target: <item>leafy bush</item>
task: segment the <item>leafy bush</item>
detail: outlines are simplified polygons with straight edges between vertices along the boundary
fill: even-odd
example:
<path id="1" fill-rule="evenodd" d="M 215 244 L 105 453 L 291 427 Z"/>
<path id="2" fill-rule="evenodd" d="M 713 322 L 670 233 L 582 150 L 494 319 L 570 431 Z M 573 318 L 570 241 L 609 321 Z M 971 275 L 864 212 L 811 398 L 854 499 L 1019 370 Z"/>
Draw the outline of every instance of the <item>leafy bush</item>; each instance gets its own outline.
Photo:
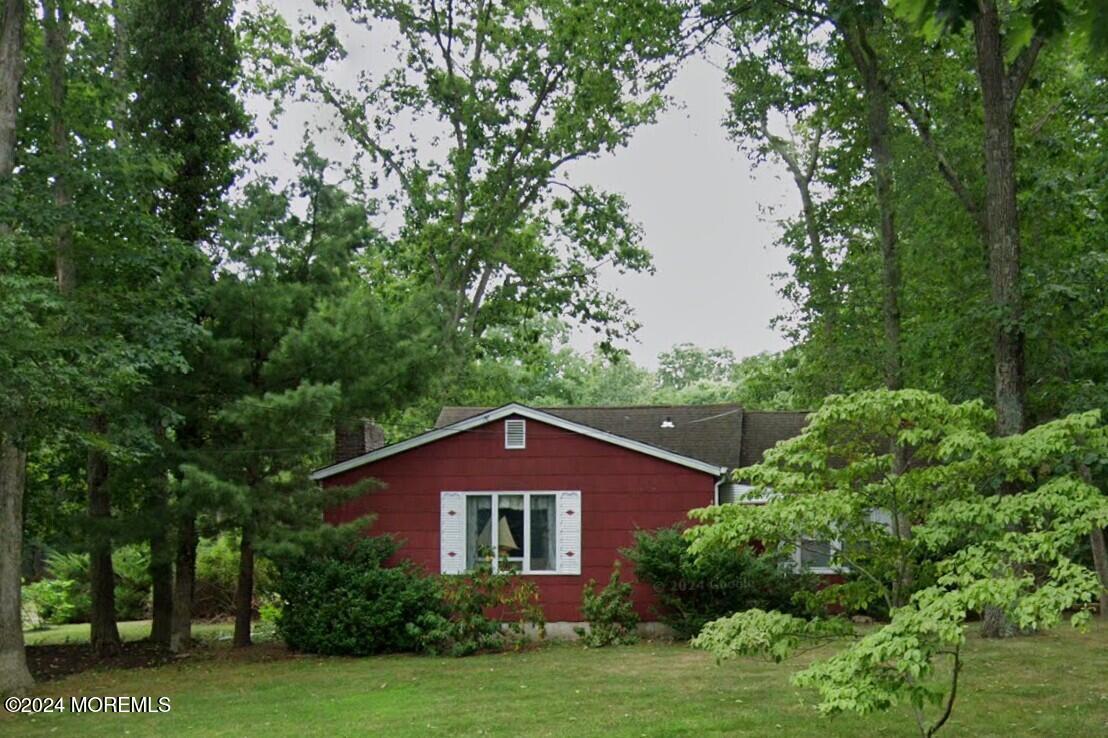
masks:
<path id="1" fill-rule="evenodd" d="M 116 616 L 120 620 L 139 620 L 149 616 L 152 593 L 152 582 L 149 571 L 150 557 L 148 546 L 130 545 L 115 550 L 112 555 L 115 584 L 114 592 Z"/>
<path id="2" fill-rule="evenodd" d="M 82 613 L 86 620 L 91 606 L 87 586 L 82 593 L 80 584 L 70 579 L 52 579 L 48 578 L 26 585 L 22 589 L 23 602 L 32 606 L 37 616 L 41 621 L 52 624 L 78 623 Z"/>
<path id="3" fill-rule="evenodd" d="M 46 556 L 47 578 L 25 586 L 23 592 L 28 602 L 32 603 L 41 619 L 52 624 L 87 622 L 91 611 L 91 590 L 89 578 L 89 556 L 82 553 L 65 553 L 54 551 Z M 121 620 L 137 620 L 148 616 L 151 593 L 151 582 L 149 574 L 149 554 L 146 546 L 130 545 L 114 550 L 112 558 L 116 580 L 115 593 L 116 617 Z"/>
<path id="4" fill-rule="evenodd" d="M 600 593 L 596 593 L 596 580 L 591 580 L 583 589 L 582 612 L 589 624 L 588 628 L 575 628 L 575 630 L 587 647 L 601 647 L 612 645 L 633 643 L 637 640 L 636 627 L 639 621 L 639 617 L 632 604 L 632 587 L 630 583 L 621 581 L 621 563 L 617 560 L 614 564 L 609 582 Z"/>
<path id="5" fill-rule="evenodd" d="M 193 605 L 193 616 L 198 619 L 216 619 L 234 616 L 235 610 L 235 600 L 239 567 L 238 539 L 231 535 L 224 535 L 214 539 L 202 539 L 198 546 L 196 560 L 196 575 Z M 275 575 L 274 563 L 267 559 L 259 556 L 255 559 L 255 592 L 261 597 L 273 591 Z"/>
<path id="6" fill-rule="evenodd" d="M 521 646 L 527 639 L 527 625 L 536 630 L 540 638 L 545 637 L 545 620 L 535 583 L 518 579 L 513 573 L 493 573 L 490 562 L 485 562 L 467 574 L 441 577 L 441 589 L 445 614 L 428 613 L 413 629 L 419 628 L 419 637 L 423 650 L 432 653 L 465 656 L 480 652 Z"/>
<path id="7" fill-rule="evenodd" d="M 421 623 L 431 619 L 432 624 L 446 617 L 436 580 L 422 575 L 411 566 L 385 567 L 384 562 L 397 548 L 397 544 L 387 537 L 366 538 L 344 550 L 323 555 L 314 554 L 282 559 L 278 564 L 275 588 L 281 600 L 280 613 L 276 615 L 277 632 L 291 649 L 329 655 L 366 655 L 389 652 L 412 651 L 423 649 Z"/>
<path id="8" fill-rule="evenodd" d="M 782 557 L 746 549 L 712 549 L 696 557 L 689 553 L 689 543 L 678 526 L 652 531 L 636 531 L 634 545 L 622 553 L 634 563 L 636 578 L 652 586 L 661 603 L 657 615 L 681 637 L 689 638 L 697 634 L 706 623 L 737 612 L 755 608 L 802 615 L 807 609 L 807 595 L 815 590 L 816 578 L 810 575 L 797 573 L 782 563 Z"/>

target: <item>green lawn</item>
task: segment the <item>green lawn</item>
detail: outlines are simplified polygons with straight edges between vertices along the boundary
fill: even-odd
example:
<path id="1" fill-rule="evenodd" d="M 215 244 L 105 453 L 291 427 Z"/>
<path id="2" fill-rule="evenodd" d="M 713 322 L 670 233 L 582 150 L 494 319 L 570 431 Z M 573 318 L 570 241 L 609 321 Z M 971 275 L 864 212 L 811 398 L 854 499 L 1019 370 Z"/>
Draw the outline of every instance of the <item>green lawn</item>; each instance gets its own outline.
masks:
<path id="1" fill-rule="evenodd" d="M 375 735 L 398 736 L 514 735 L 697 736 L 708 734 L 747 736 L 837 736 L 914 735 L 914 723 L 907 708 L 871 717 L 820 718 L 814 710 L 812 694 L 798 691 L 787 682 L 792 666 L 749 660 L 717 666 L 709 656 L 680 645 L 650 643 L 591 651 L 572 644 L 549 645 L 532 651 L 458 659 L 399 656 L 361 659 L 288 657 L 275 645 L 263 646 L 246 656 L 223 649 L 156 669 L 86 673 L 43 685 L 36 695 L 129 695 L 173 698 L 169 714 L 6 716 L 0 709 L 0 735 L 191 735 L 212 736 Z M 958 704 L 945 736 L 1108 735 L 1108 627 L 1100 625 L 1083 634 L 1064 627 L 1049 634 L 1002 642 L 971 639 Z"/>
<path id="2" fill-rule="evenodd" d="M 38 629 L 23 631 L 26 645 L 57 645 L 75 643 L 87 643 L 89 639 L 89 623 L 61 625 L 49 625 Z M 230 636 L 233 630 L 233 623 L 222 623 L 206 624 L 193 624 L 193 637 L 207 640 Z M 150 620 L 120 622 L 118 625 L 121 638 L 125 641 L 134 641 L 148 637 L 150 632 Z"/>

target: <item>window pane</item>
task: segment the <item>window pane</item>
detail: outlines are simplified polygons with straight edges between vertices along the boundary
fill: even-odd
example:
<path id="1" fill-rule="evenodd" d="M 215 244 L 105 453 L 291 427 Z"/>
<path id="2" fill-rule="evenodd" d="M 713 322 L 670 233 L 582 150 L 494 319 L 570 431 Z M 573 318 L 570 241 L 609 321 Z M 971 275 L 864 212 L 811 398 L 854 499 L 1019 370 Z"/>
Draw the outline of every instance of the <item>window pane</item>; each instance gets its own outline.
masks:
<path id="1" fill-rule="evenodd" d="M 521 561 L 523 557 L 524 535 L 524 499 L 522 495 L 499 495 L 499 514 L 498 541 L 499 557 Z"/>
<path id="2" fill-rule="evenodd" d="M 530 499 L 531 506 L 530 521 L 530 570 L 535 571 L 551 571 L 555 569 L 555 549 L 556 532 L 555 517 L 556 499 L 554 495 L 532 495 Z"/>
<path id="3" fill-rule="evenodd" d="M 480 561 L 489 561 L 492 553 L 492 539 L 491 528 L 492 508 L 491 495 L 469 495 L 466 499 L 467 508 L 466 513 L 466 540 L 467 548 L 466 569 L 474 569 Z"/>
<path id="4" fill-rule="evenodd" d="M 831 566 L 831 545 L 830 541 L 820 540 L 802 539 L 800 550 L 800 561 L 803 568 L 827 568 Z"/>

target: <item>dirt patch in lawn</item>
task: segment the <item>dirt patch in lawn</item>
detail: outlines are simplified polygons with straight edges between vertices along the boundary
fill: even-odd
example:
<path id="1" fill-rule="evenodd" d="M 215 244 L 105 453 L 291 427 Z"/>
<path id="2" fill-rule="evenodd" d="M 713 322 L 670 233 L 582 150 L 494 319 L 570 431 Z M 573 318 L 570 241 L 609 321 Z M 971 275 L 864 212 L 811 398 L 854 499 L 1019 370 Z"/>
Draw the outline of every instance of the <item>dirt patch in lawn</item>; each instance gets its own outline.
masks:
<path id="1" fill-rule="evenodd" d="M 28 666 L 36 682 L 48 681 L 92 669 L 128 669 L 158 666 L 175 660 L 175 654 L 147 642 L 124 642 L 118 654 L 108 657 L 97 657 L 89 644 L 68 644 L 27 646 L 26 651 Z"/>
<path id="2" fill-rule="evenodd" d="M 243 649 L 199 642 L 189 652 L 177 654 L 146 641 L 123 642 L 120 652 L 111 657 L 97 657 L 89 644 L 62 644 L 27 646 L 26 651 L 28 666 L 36 682 L 45 682 L 86 671 L 152 668 L 172 663 L 186 663 L 199 660 L 240 661 L 268 661 L 295 658 L 281 643 L 262 643 Z"/>

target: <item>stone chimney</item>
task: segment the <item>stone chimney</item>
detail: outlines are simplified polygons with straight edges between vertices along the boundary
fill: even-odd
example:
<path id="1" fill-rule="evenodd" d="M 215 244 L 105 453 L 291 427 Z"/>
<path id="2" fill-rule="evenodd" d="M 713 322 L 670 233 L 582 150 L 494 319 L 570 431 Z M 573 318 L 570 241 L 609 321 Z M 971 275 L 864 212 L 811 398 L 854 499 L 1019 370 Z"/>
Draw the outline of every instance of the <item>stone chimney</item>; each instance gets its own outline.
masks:
<path id="1" fill-rule="evenodd" d="M 385 445 L 384 433 L 381 428 L 369 419 L 357 419 L 352 421 L 340 422 L 335 429 L 335 447 L 334 462 L 338 463 L 356 457 Z"/>

